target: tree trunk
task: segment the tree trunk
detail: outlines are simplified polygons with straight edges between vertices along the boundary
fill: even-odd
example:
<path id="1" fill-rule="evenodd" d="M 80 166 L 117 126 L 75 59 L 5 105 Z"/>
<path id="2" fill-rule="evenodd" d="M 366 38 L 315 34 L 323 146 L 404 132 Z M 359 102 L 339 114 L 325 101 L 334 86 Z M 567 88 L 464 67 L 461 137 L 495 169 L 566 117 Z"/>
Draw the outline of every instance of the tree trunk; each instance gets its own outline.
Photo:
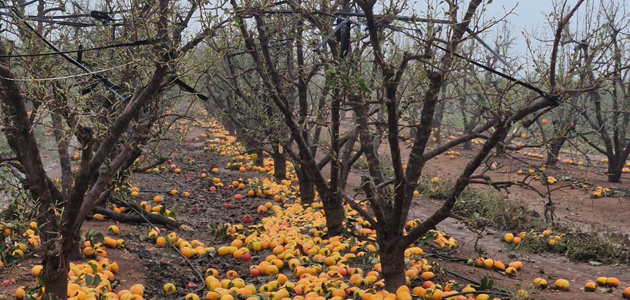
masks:
<path id="1" fill-rule="evenodd" d="M 45 290 L 45 294 L 41 299 L 56 299 L 63 300 L 67 299 L 68 275 L 68 264 L 66 259 L 66 255 L 60 246 L 60 241 L 54 239 L 49 241 L 44 253 L 42 262 L 43 266 L 41 277 Z"/>
<path id="2" fill-rule="evenodd" d="M 385 281 L 385 289 L 393 294 L 401 286 L 406 284 L 406 279 L 405 275 L 406 267 L 404 259 L 404 248 L 398 245 L 396 237 L 390 236 L 386 236 L 379 238 L 382 235 L 377 235 L 380 257 L 380 261 L 382 268 L 382 275 Z"/>
<path id="3" fill-rule="evenodd" d="M 310 174 L 306 170 L 302 165 L 295 169 L 298 177 L 300 193 L 301 203 L 309 205 L 313 203 L 315 194 L 314 184 Z"/>
<path id="4" fill-rule="evenodd" d="M 72 170 L 71 161 L 68 148 L 68 144 L 65 138 L 63 127 L 62 118 L 58 112 L 51 113 L 51 118 L 53 126 L 53 131 L 58 151 L 62 177 L 61 178 L 62 194 L 67 197 L 71 188 L 72 182 Z"/>
<path id="5" fill-rule="evenodd" d="M 339 235 L 342 233 L 344 218 L 345 220 L 345 213 L 340 196 L 336 193 L 331 193 L 329 195 L 322 199 L 325 215 L 326 220 L 326 224 L 328 231 L 328 236 L 334 236 Z"/>
<path id="6" fill-rule="evenodd" d="M 547 154 L 547 158 L 546 162 L 547 166 L 552 167 L 556 166 L 557 164 L 560 151 L 563 145 L 566 141 L 566 137 L 559 137 L 557 138 L 553 138 L 550 142 L 549 149 Z"/>
<path id="7" fill-rule="evenodd" d="M 609 159 L 607 176 L 608 178 L 608 182 L 621 182 L 621 176 L 622 172 L 621 171 L 624 166 L 624 161 L 622 160 Z"/>
<path id="8" fill-rule="evenodd" d="M 264 166 L 264 154 L 263 149 L 259 147 L 260 148 L 257 148 L 255 152 L 253 153 L 257 155 L 255 162 L 255 165 L 260 167 Z"/>
<path id="9" fill-rule="evenodd" d="M 281 146 L 273 146 L 273 151 L 272 156 L 274 163 L 274 177 L 279 181 L 285 179 L 286 179 L 286 160 L 281 150 Z"/>

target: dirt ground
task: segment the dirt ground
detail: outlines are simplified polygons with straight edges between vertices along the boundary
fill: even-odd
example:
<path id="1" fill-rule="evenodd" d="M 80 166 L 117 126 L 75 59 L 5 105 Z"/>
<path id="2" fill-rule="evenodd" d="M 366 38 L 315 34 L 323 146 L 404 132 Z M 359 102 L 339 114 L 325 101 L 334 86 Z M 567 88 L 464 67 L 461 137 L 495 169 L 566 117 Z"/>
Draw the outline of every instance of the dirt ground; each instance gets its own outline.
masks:
<path id="1" fill-rule="evenodd" d="M 241 218 L 247 214 L 252 216 L 255 222 L 260 219 L 255 210 L 270 199 L 251 198 L 225 209 L 224 204 L 231 201 L 235 191 L 222 189 L 210 194 L 208 182 L 198 179 L 203 169 L 219 168 L 221 181 L 228 184 L 233 180 L 260 175 L 253 172 L 242 173 L 224 169 L 227 158 L 203 150 L 203 143 L 193 140 L 204 131 L 198 128 L 190 132 L 181 144 L 167 142 L 160 146 L 160 153 L 172 153 L 172 163 L 182 167 L 183 174 L 163 173 L 159 175 L 138 173 L 133 175 L 133 183 L 141 188 L 139 200 L 149 201 L 156 195 L 162 195 L 164 206 L 171 208 L 177 204 L 177 218 L 194 228 L 194 232 L 178 231 L 178 235 L 189 240 L 196 239 L 216 248 L 230 243 L 211 230 L 212 226 L 227 223 L 241 223 Z M 471 267 L 461 262 L 439 261 L 445 269 L 477 281 L 484 276 L 495 279 L 499 287 L 508 289 L 522 288 L 528 291 L 532 299 L 620 299 L 621 289 L 616 289 L 609 293 L 600 292 L 586 293 L 581 290 L 585 282 L 600 276 L 615 276 L 621 281 L 621 287 L 630 286 L 630 268 L 627 261 L 612 265 L 593 266 L 587 263 L 575 263 L 560 255 L 547 253 L 530 254 L 512 250 L 500 241 L 504 232 L 488 229 L 478 243 L 492 258 L 504 261 L 522 260 L 524 269 L 512 278 L 493 271 Z M 146 293 L 159 299 L 176 299 L 203 286 L 202 280 L 172 248 L 158 248 L 140 238 L 149 232 L 149 225 L 117 224 L 121 231 L 119 238 L 126 240 L 124 249 L 108 249 L 108 257 L 120 265 L 116 291 L 129 288 L 131 284 L 140 283 L 147 287 Z M 560 181 L 556 186 L 567 185 L 551 194 L 555 205 L 555 221 L 569 226 L 615 234 L 626 239 L 630 233 L 630 201 L 625 197 L 591 198 L 589 193 L 567 187 L 574 181 L 585 182 L 621 190 L 630 191 L 630 176 L 624 176 L 622 183 L 610 184 L 603 175 L 594 170 L 602 171 L 602 166 L 589 167 L 562 164 L 557 168 L 546 170 L 550 176 L 571 178 L 571 181 Z M 0 286 L 0 299 L 10 299 L 18 286 L 35 284 L 29 270 L 40 260 L 35 254 L 16 266 L 0 271 L 0 279 L 15 279 L 15 283 Z M 453 150 L 461 152 L 463 156 L 452 159 L 443 154 L 428 163 L 424 174 L 454 180 L 474 152 L 459 147 Z M 472 258 L 475 254 L 476 234 L 454 219 L 447 219 L 437 227 L 454 237 L 460 246 L 455 256 L 462 259 Z M 207 257 L 192 261 L 195 269 L 202 274 L 209 266 L 222 271 L 234 269 L 249 283 L 261 279 L 249 277 L 248 265 L 230 257 Z M 518 155 L 516 159 L 505 156 L 490 158 L 500 166 L 488 174 L 498 179 L 512 177 L 517 169 L 527 169 L 531 165 L 541 166 L 544 160 Z M 543 214 L 544 200 L 534 192 L 518 188 L 511 188 L 508 193 L 504 191 L 506 201 L 514 201 Z M 533 289 L 531 282 L 535 277 L 544 277 L 551 283 L 558 278 L 568 279 L 571 284 L 570 292 L 542 291 Z M 410 219 L 428 217 L 443 204 L 440 200 L 419 199 L 411 208 Z M 105 233 L 112 221 L 100 222 L 86 221 L 83 232 L 93 229 Z M 172 297 L 161 293 L 162 285 L 172 281 L 177 287 L 187 286 Z M 354 172 L 349 179 L 349 190 L 357 186 L 361 173 Z M 252 257 L 252 264 L 263 260 L 268 253 L 264 252 Z M 389 152 L 386 140 L 379 150 L 380 154 Z M 534 183 L 534 187 L 540 190 L 547 189 L 541 183 Z M 173 189 L 180 191 L 176 197 L 168 193 Z M 188 198 L 180 196 L 185 191 L 192 195 Z M 408 155 L 408 148 L 404 147 L 403 158 Z"/>

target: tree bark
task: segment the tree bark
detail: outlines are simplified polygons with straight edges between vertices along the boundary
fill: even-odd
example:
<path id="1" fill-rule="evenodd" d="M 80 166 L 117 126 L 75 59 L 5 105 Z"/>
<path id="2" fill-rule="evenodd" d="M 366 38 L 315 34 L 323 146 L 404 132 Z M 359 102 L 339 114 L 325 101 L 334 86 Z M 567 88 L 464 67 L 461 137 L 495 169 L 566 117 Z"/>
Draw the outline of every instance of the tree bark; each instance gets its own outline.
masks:
<path id="1" fill-rule="evenodd" d="M 297 175 L 298 177 L 301 203 L 309 205 L 313 203 L 315 195 L 315 190 L 313 181 L 310 174 L 308 172 L 304 167 L 300 165 L 296 170 Z"/>
<path id="2" fill-rule="evenodd" d="M 58 246 L 52 246 L 45 250 L 46 252 L 43 256 L 43 267 L 41 277 L 45 289 L 45 293 L 41 299 L 67 299 L 68 275 L 69 268 L 65 255 Z M 53 244 L 60 243 L 60 241 L 50 240 Z"/>
<path id="3" fill-rule="evenodd" d="M 322 199 L 322 203 L 323 203 L 326 221 L 326 226 L 328 230 L 328 236 L 332 236 L 341 235 L 343 227 L 343 223 L 345 219 L 345 212 L 340 195 L 336 193 L 331 193 L 324 198 L 326 199 Z"/>
<path id="4" fill-rule="evenodd" d="M 566 142 L 567 138 L 565 137 L 556 137 L 558 138 L 554 138 L 550 141 L 549 148 L 547 156 L 546 165 L 550 167 L 555 167 L 557 164 L 560 151 L 564 143 Z"/>
<path id="5" fill-rule="evenodd" d="M 281 149 L 282 146 L 276 145 L 274 146 L 273 147 L 273 151 L 272 156 L 274 163 L 274 177 L 279 181 L 285 179 L 286 179 L 286 159 Z"/>
<path id="6" fill-rule="evenodd" d="M 607 174 L 608 182 L 621 182 L 621 176 L 622 172 L 621 171 L 624 166 L 624 161 L 616 159 L 609 159 L 608 166 L 608 170 Z"/>
<path id="7" fill-rule="evenodd" d="M 406 285 L 406 280 L 405 273 L 406 267 L 404 257 L 404 248 L 401 248 L 395 237 L 389 236 L 378 238 L 381 235 L 377 235 L 379 248 L 380 258 L 380 262 L 382 267 L 382 271 L 381 273 L 385 281 L 385 289 L 391 293 L 395 293 L 399 286 Z"/>

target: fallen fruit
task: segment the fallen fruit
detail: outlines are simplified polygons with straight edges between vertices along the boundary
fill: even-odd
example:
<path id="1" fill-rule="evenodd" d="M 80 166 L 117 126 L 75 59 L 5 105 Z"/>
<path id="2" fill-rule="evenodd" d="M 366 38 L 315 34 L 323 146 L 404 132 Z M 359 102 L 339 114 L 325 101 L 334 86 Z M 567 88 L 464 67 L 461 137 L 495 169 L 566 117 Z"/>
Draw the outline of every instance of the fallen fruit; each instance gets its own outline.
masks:
<path id="1" fill-rule="evenodd" d="M 242 222 L 248 224 L 248 223 L 252 223 L 253 222 L 253 218 L 249 215 L 244 215 L 242 218 Z"/>
<path id="2" fill-rule="evenodd" d="M 169 294 L 174 294 L 176 292 L 176 288 L 173 283 L 168 283 L 164 285 L 163 288 L 164 293 Z"/>
<path id="3" fill-rule="evenodd" d="M 559 279 L 555 281 L 554 285 L 555 289 L 567 291 L 569 290 L 569 283 L 567 280 L 563 279 Z"/>
<path id="4" fill-rule="evenodd" d="M 548 285 L 548 284 L 546 280 L 541 278 L 535 278 L 533 282 L 534 286 L 541 289 L 545 289 Z"/>
<path id="5" fill-rule="evenodd" d="M 611 287 L 615 288 L 619 286 L 620 283 L 618 279 L 614 277 L 608 277 L 606 281 L 606 285 L 607 287 Z"/>
<path id="6" fill-rule="evenodd" d="M 584 287 L 584 290 L 588 292 L 592 292 L 596 291 L 597 287 L 597 284 L 595 282 L 591 281 L 590 281 L 586 283 Z"/>
<path id="7" fill-rule="evenodd" d="M 513 241 L 514 237 L 515 236 L 511 233 L 506 233 L 503 238 L 506 243 L 511 243 Z"/>

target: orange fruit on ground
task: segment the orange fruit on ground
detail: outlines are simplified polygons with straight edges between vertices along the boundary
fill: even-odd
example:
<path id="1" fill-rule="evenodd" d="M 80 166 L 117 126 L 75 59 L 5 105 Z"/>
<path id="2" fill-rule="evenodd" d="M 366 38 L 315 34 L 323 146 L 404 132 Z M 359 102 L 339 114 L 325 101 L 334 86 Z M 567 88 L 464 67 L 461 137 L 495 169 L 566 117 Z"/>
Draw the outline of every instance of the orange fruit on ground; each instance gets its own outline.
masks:
<path id="1" fill-rule="evenodd" d="M 513 241 L 514 237 L 515 236 L 511 233 L 506 233 L 504 236 L 503 240 L 507 243 L 511 243 Z"/>
<path id="2" fill-rule="evenodd" d="M 522 269 L 523 265 L 523 263 L 519 261 L 515 261 L 510 263 L 509 262 L 508 267 L 512 267 L 516 269 L 517 270 L 518 270 Z"/>
<path id="3" fill-rule="evenodd" d="M 599 277 L 596 279 L 596 283 L 600 286 L 605 286 L 608 278 L 606 277 Z"/>
<path id="4" fill-rule="evenodd" d="M 630 299 L 630 287 L 628 287 L 623 290 L 622 295 L 624 299 Z"/>
<path id="5" fill-rule="evenodd" d="M 233 198 L 234 198 L 235 201 L 239 201 L 242 200 L 242 195 L 240 194 L 235 194 Z"/>
<path id="6" fill-rule="evenodd" d="M 563 279 L 559 279 L 555 281 L 554 286 L 556 289 L 561 290 L 568 291 L 569 289 L 569 283 L 567 280 Z"/>
<path id="7" fill-rule="evenodd" d="M 614 287 L 614 288 L 618 287 L 620 283 L 618 279 L 614 277 L 608 277 L 606 281 L 606 286 L 610 287 Z"/>
<path id="8" fill-rule="evenodd" d="M 145 289 L 143 285 L 139 284 L 134 284 L 129 290 L 131 293 L 136 295 L 143 296 L 144 292 Z"/>
<path id="9" fill-rule="evenodd" d="M 26 293 L 24 287 L 19 287 L 15 292 L 15 297 L 18 299 L 24 299 Z"/>
<path id="10" fill-rule="evenodd" d="M 412 291 L 412 294 L 415 296 L 419 297 L 420 299 L 424 298 L 425 294 L 426 294 L 426 290 L 424 288 L 420 287 L 414 287 Z"/>
<path id="11" fill-rule="evenodd" d="M 232 280 L 238 278 L 238 274 L 237 272 L 233 270 L 230 270 L 226 272 L 226 278 Z"/>
<path id="12" fill-rule="evenodd" d="M 426 281 L 433 279 L 435 276 L 436 275 L 432 272 L 428 271 L 421 273 L 421 278 Z"/>
<path id="13" fill-rule="evenodd" d="M 34 267 L 33 265 L 31 272 L 34 277 L 38 277 L 41 272 L 43 268 L 43 266 L 41 265 L 35 265 Z"/>
<path id="14" fill-rule="evenodd" d="M 521 242 L 521 238 L 517 236 L 518 237 L 513 237 L 515 238 L 511 241 L 516 245 L 519 245 Z"/>
<path id="15" fill-rule="evenodd" d="M 591 281 L 590 281 L 586 283 L 584 287 L 584 290 L 588 292 L 592 292 L 596 291 L 597 287 L 597 284 L 595 282 Z"/>
<path id="16" fill-rule="evenodd" d="M 533 282 L 534 286 L 542 289 L 546 288 L 548 284 L 546 280 L 542 278 L 535 278 Z"/>
<path id="17" fill-rule="evenodd" d="M 498 261 L 495 261 L 494 264 L 494 268 L 498 269 L 499 270 L 503 271 L 505 270 L 505 266 L 502 262 Z"/>
<path id="18" fill-rule="evenodd" d="M 191 248 L 187 247 L 184 247 L 180 249 L 180 251 L 186 258 L 190 258 L 194 256 L 197 252 Z"/>
<path id="19" fill-rule="evenodd" d="M 494 262 L 493 260 L 488 258 L 489 259 L 485 259 L 483 263 L 486 268 L 490 269 L 494 266 Z"/>

